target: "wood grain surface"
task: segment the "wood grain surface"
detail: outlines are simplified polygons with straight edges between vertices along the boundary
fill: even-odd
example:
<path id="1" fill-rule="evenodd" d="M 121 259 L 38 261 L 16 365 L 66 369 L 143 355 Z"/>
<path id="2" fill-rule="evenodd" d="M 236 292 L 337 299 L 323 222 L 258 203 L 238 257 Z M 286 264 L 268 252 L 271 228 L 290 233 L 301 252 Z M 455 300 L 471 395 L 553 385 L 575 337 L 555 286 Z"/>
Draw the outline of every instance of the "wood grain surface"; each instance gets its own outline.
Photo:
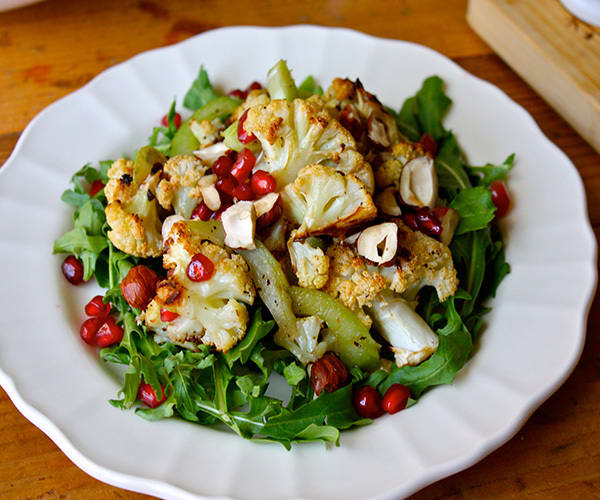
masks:
<path id="1" fill-rule="evenodd" d="M 63 1 L 46 2 L 19 10 L 0 14 L 0 165 L 7 159 L 24 127 L 45 106 L 80 87 L 101 71 L 142 51 L 176 42 L 212 28 L 236 24 L 277 25 L 307 23 L 349 27 L 380 36 L 413 41 L 429 46 L 451 58 L 468 71 L 497 85 L 530 112 L 546 135 L 566 153 L 577 167 L 585 183 L 590 216 L 598 238 L 600 234 L 600 157 L 526 84 L 477 37 L 465 22 L 466 0 L 389 0 L 374 2 L 367 0 L 299 0 L 295 2 L 246 0 L 160 1 Z M 473 467 L 429 486 L 412 497 L 419 500 L 439 498 L 600 498 L 600 307 L 595 300 L 590 313 L 586 346 L 581 360 L 566 384 L 536 411 L 520 432 L 509 442 Z M 0 390 L 0 497 L 4 499 L 64 499 L 139 498 L 143 496 L 108 486 L 90 477 L 73 465 L 45 435 L 19 414 L 4 392 Z"/>

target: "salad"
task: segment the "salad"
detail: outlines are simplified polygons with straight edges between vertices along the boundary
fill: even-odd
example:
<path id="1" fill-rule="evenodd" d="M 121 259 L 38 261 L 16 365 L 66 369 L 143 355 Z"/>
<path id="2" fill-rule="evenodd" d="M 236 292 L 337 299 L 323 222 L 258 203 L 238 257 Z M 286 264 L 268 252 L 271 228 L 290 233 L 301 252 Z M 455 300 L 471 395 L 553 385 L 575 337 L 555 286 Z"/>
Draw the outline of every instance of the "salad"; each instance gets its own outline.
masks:
<path id="1" fill-rule="evenodd" d="M 453 133 L 442 125 L 450 104 L 441 79 L 434 75 L 397 111 L 385 106 L 358 81 L 336 78 L 324 92 L 311 75 L 297 86 L 285 62 L 279 60 L 268 73 L 265 87 L 256 82 L 225 95 L 214 89 L 203 67 L 182 102 L 192 114 L 184 120 L 174 103 L 144 145 L 130 156 L 86 165 L 75 173 L 61 199 L 74 207 L 73 228 L 54 242 L 54 253 L 66 254 L 61 271 L 74 286 L 94 278 L 106 293 L 90 298 L 80 330 L 82 341 L 99 348 L 102 361 L 123 366 L 123 385 L 112 405 L 150 420 L 177 417 L 204 425 L 225 425 L 244 438 L 279 442 L 289 449 L 292 442 L 319 440 L 339 444 L 340 431 L 410 407 L 430 387 L 451 382 L 470 356 L 484 325 L 486 303 L 510 269 L 505 259 L 503 239 L 496 223 L 511 207 L 504 180 L 513 166 L 514 154 L 500 164 L 467 166 Z"/>

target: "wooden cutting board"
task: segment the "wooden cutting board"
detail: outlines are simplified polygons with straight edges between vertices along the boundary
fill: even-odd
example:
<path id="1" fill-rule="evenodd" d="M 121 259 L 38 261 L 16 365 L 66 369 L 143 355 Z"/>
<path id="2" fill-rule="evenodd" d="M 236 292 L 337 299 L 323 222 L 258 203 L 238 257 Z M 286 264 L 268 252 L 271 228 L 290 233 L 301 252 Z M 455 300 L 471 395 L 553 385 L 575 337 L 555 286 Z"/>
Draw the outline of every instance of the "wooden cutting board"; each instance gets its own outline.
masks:
<path id="1" fill-rule="evenodd" d="M 558 0 L 470 0 L 467 15 L 469 24 L 497 53 L 581 134 L 596 150 L 600 153 L 600 30 L 577 19 L 562 7 Z"/>

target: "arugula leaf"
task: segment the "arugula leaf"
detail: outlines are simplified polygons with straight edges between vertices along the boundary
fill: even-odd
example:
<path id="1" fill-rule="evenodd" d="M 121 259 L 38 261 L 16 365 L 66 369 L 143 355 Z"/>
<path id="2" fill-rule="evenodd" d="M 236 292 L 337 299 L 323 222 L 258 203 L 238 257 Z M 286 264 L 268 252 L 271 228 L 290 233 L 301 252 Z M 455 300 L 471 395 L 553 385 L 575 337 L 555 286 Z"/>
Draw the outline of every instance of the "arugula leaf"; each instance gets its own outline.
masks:
<path id="1" fill-rule="evenodd" d="M 488 163 L 483 166 L 471 166 L 467 167 L 469 173 L 477 179 L 477 183 L 488 187 L 495 181 L 500 180 L 504 180 L 506 176 L 513 167 L 515 155 L 514 153 L 507 157 L 503 164 L 499 165 Z"/>
<path id="2" fill-rule="evenodd" d="M 275 324 L 274 320 L 264 321 L 262 318 L 262 309 L 258 308 L 255 312 L 250 326 L 245 336 L 240 343 L 224 355 L 225 360 L 231 368 L 233 363 L 239 360 L 243 365 L 247 362 L 259 341 L 271 332 Z"/>
<path id="3" fill-rule="evenodd" d="M 166 418 L 172 417 L 174 414 L 174 409 L 175 403 L 173 402 L 165 401 L 163 404 L 155 408 L 146 409 L 138 408 L 135 411 L 135 413 L 145 419 L 150 421 L 154 421 Z"/>
<path id="4" fill-rule="evenodd" d="M 437 141 L 446 136 L 446 131 L 442 124 L 442 120 L 452 102 L 444 92 L 444 82 L 439 76 L 431 76 L 424 81 L 421 88 L 416 94 L 416 98 L 418 109 L 417 115 L 422 131 L 428 133 Z"/>
<path id="5" fill-rule="evenodd" d="M 323 95 L 323 90 L 321 86 L 317 84 L 313 76 L 309 74 L 302 82 L 298 87 L 299 98 L 307 98 L 315 94 L 319 95 Z"/>
<path id="6" fill-rule="evenodd" d="M 298 385 L 307 375 L 306 370 L 294 362 L 286 365 L 283 371 L 283 374 L 286 379 L 287 383 L 292 386 Z"/>
<path id="7" fill-rule="evenodd" d="M 186 108 L 194 111 L 200 108 L 220 95 L 216 92 L 211 84 L 207 73 L 203 66 L 201 66 L 198 76 L 194 81 L 191 87 L 185 95 L 183 103 Z"/>
<path id="8" fill-rule="evenodd" d="M 496 208 L 492 201 L 491 194 L 489 190 L 482 186 L 477 186 L 472 188 L 467 188 L 460 191 L 450 204 L 450 207 L 458 211 L 461 218 L 455 233 L 456 236 L 472 231 L 486 228 L 493 219 Z"/>
<path id="9" fill-rule="evenodd" d="M 449 192 L 465 189 L 471 187 L 470 181 L 466 172 L 462 158 L 462 153 L 453 134 L 450 134 L 439 143 L 439 150 L 434 162 L 440 188 L 447 190 Z"/>
<path id="10" fill-rule="evenodd" d="M 398 127 L 402 134 L 412 141 L 418 141 L 422 135 L 422 131 L 421 126 L 417 117 L 418 113 L 418 104 L 416 95 L 405 100 L 400 110 L 395 116 Z"/>

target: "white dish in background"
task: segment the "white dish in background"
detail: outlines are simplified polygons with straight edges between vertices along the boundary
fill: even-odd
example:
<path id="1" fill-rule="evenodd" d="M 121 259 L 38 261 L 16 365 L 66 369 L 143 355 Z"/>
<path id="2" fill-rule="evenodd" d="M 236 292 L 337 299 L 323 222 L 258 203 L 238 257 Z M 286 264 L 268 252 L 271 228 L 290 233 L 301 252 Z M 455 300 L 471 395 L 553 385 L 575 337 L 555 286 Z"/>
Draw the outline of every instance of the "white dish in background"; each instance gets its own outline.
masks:
<path id="1" fill-rule="evenodd" d="M 560 0 L 565 8 L 581 20 L 599 28 L 600 26 L 600 0 Z"/>
<path id="2" fill-rule="evenodd" d="M 142 54 L 99 75 L 82 89 L 48 107 L 30 123 L 0 175 L 0 255 L 4 276 L 0 283 L 0 383 L 23 414 L 46 433 L 80 467 L 98 479 L 125 488 L 168 498 L 194 497 L 355 499 L 368 497 L 393 498 L 409 494 L 438 479 L 470 466 L 513 436 L 531 413 L 565 380 L 579 358 L 585 335 L 586 315 L 595 285 L 595 240 L 588 221 L 582 181 L 568 158 L 541 133 L 531 116 L 496 87 L 474 77 L 443 56 L 427 48 L 406 42 L 378 39 L 348 30 L 302 26 L 286 28 L 228 28 L 205 33 L 182 43 Z M 51 256 L 52 241 L 69 227 L 72 210 L 58 200 L 72 173 L 87 161 L 113 158 L 140 147 L 176 95 L 180 101 L 203 63 L 217 87 L 228 89 L 263 79 L 268 68 L 279 58 L 286 58 L 298 82 L 311 73 L 326 87 L 334 75 L 359 79 L 386 104 L 398 108 L 406 97 L 414 94 L 426 76 L 440 74 L 454 103 L 445 123 L 455 131 L 470 163 L 501 162 L 514 151 L 518 160 L 509 180 L 515 206 L 503 223 L 512 271 L 500 288 L 477 352 L 452 385 L 435 388 L 410 410 L 378 419 L 373 425 L 342 433 L 341 447 L 327 449 L 321 444 L 301 444 L 288 453 L 279 445 L 254 444 L 229 433 L 176 420 L 151 423 L 107 404 L 121 386 L 116 374 L 80 341 L 78 333 L 84 303 L 97 292 L 93 284 L 73 288 L 60 275 L 61 256 Z"/>

